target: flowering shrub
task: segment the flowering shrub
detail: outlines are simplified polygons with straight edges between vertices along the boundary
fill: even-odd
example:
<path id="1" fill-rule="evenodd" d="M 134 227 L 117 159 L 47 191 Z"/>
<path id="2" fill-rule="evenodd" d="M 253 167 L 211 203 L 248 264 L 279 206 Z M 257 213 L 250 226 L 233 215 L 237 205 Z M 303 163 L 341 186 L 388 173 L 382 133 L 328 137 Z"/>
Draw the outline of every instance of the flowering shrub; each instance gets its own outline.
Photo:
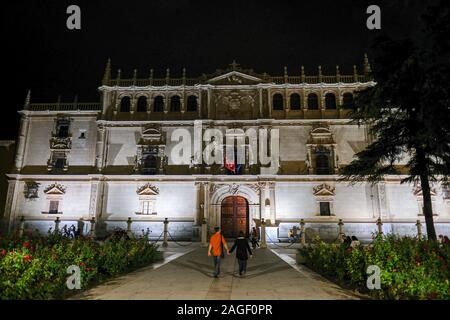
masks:
<path id="1" fill-rule="evenodd" d="M 371 245 L 352 248 L 337 244 L 327 244 L 317 238 L 312 245 L 299 249 L 299 253 L 305 258 L 307 266 L 343 285 L 348 285 L 368 294 L 377 299 L 450 299 L 450 269 L 448 265 L 450 254 L 450 246 L 431 241 L 420 241 L 414 238 L 405 237 L 401 238 L 390 235 L 388 237 L 377 237 Z M 366 270 L 369 265 L 377 265 L 381 270 L 381 290 L 368 290 L 366 285 L 367 275 Z"/>
<path id="2" fill-rule="evenodd" d="M 74 292 L 66 287 L 66 280 L 70 275 L 65 272 L 70 265 L 76 265 L 80 267 L 81 277 L 81 288 L 85 288 L 104 279 L 132 269 L 161 259 L 161 254 L 157 250 L 157 246 L 149 243 L 147 234 L 135 239 L 112 238 L 99 242 L 86 238 L 80 238 L 72 239 L 57 233 L 49 233 L 48 238 L 29 234 L 21 238 L 12 237 L 6 238 L 0 238 L 0 299 L 58 299 L 63 298 Z"/>

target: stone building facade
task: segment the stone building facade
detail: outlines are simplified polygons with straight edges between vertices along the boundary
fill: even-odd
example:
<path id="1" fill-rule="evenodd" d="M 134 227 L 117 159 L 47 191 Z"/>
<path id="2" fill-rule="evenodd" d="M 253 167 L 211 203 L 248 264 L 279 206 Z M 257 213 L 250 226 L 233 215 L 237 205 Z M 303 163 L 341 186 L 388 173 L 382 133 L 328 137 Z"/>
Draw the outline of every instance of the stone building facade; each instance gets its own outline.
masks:
<path id="1" fill-rule="evenodd" d="M 200 224 L 205 220 L 211 230 L 219 224 L 227 236 L 234 237 L 239 230 L 247 231 L 265 219 L 268 225 L 269 241 L 277 241 L 287 237 L 287 231 L 304 219 L 308 238 L 317 235 L 330 239 L 336 238 L 339 218 L 343 220 L 345 232 L 368 240 L 376 229 L 375 221 L 381 217 L 385 233 L 416 234 L 416 220 L 423 220 L 419 187 L 400 183 L 402 176 L 391 176 L 376 184 L 363 183 L 352 185 L 339 181 L 338 170 L 352 161 L 355 153 L 363 149 L 371 140 L 367 128 L 349 123 L 349 112 L 355 91 L 377 84 L 370 79 L 370 66 L 366 57 L 361 75 L 355 66 L 352 75 L 341 75 L 338 66 L 334 75 L 324 75 L 320 67 L 316 75 L 306 75 L 303 66 L 296 76 L 289 75 L 286 67 L 282 76 L 272 76 L 240 68 L 234 61 L 227 69 L 189 79 L 184 69 L 181 78 L 172 78 L 168 69 L 165 78 L 154 78 L 152 70 L 148 78 L 138 78 L 136 70 L 131 79 L 123 79 L 119 69 L 112 78 L 109 61 L 100 87 L 101 99 L 100 103 L 61 103 L 41 104 L 31 103 L 29 95 L 23 108 L 14 169 L 8 176 L 8 189 L 3 221 L 9 230 L 16 228 L 20 217 L 24 216 L 26 228 L 47 231 L 57 217 L 66 225 L 77 225 L 84 233 L 88 232 L 90 219 L 95 218 L 98 234 L 118 227 L 126 229 L 128 217 L 132 219 L 132 231 L 139 233 L 148 228 L 153 239 L 160 235 L 165 217 L 169 219 L 169 230 L 175 239 L 196 239 Z M 201 151 L 212 142 L 204 133 L 210 129 L 217 129 L 224 137 L 241 138 L 244 143 L 244 163 L 233 170 L 223 164 L 207 164 L 197 159 L 194 152 L 190 162 L 175 162 L 172 155 L 179 141 L 173 138 L 179 128 L 200 139 Z M 433 189 L 433 202 L 437 232 L 448 234 L 450 218 L 450 192 L 437 185 Z M 275 135 L 279 142 L 279 156 L 268 165 L 250 161 L 250 144 L 256 133 L 256 138 L 269 141 Z"/>

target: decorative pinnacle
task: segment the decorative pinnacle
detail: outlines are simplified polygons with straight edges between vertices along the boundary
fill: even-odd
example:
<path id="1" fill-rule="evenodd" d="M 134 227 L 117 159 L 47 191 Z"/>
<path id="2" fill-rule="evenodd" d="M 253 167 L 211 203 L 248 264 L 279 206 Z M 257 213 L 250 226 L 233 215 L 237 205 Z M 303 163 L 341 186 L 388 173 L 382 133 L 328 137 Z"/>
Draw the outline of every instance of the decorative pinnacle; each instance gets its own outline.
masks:
<path id="1" fill-rule="evenodd" d="M 117 80 L 120 80 L 121 78 L 121 69 L 118 69 L 117 74 Z"/>
<path id="2" fill-rule="evenodd" d="M 29 89 L 27 93 L 27 94 L 24 104 L 24 109 L 27 110 L 28 110 L 30 104 L 31 98 L 31 90 Z"/>
<path id="3" fill-rule="evenodd" d="M 112 59 L 108 58 L 102 82 L 103 85 L 108 85 L 110 80 L 111 80 L 111 60 Z"/>
<path id="4" fill-rule="evenodd" d="M 301 67 L 301 75 L 304 76 L 305 74 L 305 70 L 303 64 Z"/>
<path id="5" fill-rule="evenodd" d="M 137 78 L 137 69 L 134 69 L 133 75 L 133 79 L 136 80 Z"/>
<path id="6" fill-rule="evenodd" d="M 182 77 L 185 78 L 186 78 L 186 68 L 183 68 L 182 71 Z"/>
<path id="7" fill-rule="evenodd" d="M 339 75 L 340 75 L 340 72 L 339 65 L 336 65 L 336 74 Z"/>
<path id="8" fill-rule="evenodd" d="M 322 73 L 322 68 L 319 64 L 318 69 L 318 73 L 321 77 Z"/>
<path id="9" fill-rule="evenodd" d="M 233 71 L 238 69 L 239 65 L 236 61 L 237 60 L 233 59 L 232 63 L 229 65 Z"/>

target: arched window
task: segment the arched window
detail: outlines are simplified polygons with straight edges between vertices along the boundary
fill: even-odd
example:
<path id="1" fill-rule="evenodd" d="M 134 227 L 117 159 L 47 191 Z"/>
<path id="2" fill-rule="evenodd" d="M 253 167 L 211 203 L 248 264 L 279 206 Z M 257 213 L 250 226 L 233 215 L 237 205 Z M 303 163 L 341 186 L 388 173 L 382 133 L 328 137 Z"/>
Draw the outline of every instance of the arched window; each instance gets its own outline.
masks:
<path id="1" fill-rule="evenodd" d="M 316 154 L 316 174 L 319 175 L 325 175 L 330 174 L 329 161 L 329 157 L 327 154 L 323 153 L 320 153 Z"/>
<path id="2" fill-rule="evenodd" d="M 319 107 L 319 103 L 317 94 L 313 93 L 310 93 L 308 96 L 308 109 L 313 110 L 317 110 Z"/>
<path id="3" fill-rule="evenodd" d="M 120 110 L 120 112 L 130 112 L 131 106 L 131 101 L 130 97 L 126 96 L 121 99 Z"/>
<path id="4" fill-rule="evenodd" d="M 140 96 L 137 101 L 137 112 L 146 112 L 147 110 L 147 97 L 143 96 Z"/>
<path id="5" fill-rule="evenodd" d="M 180 112 L 181 108 L 181 106 L 180 97 L 176 95 L 174 96 L 172 96 L 170 100 L 170 111 L 173 112 Z"/>
<path id="6" fill-rule="evenodd" d="M 301 106 L 301 99 L 299 94 L 295 93 L 290 95 L 290 109 L 293 110 L 300 110 Z"/>
<path id="7" fill-rule="evenodd" d="M 277 94 L 273 95 L 273 110 L 283 110 L 283 96 L 280 94 Z"/>
<path id="8" fill-rule="evenodd" d="M 164 110 L 164 100 L 162 96 L 158 96 L 154 98 L 154 102 L 153 111 L 156 112 L 163 112 Z"/>
<path id="9" fill-rule="evenodd" d="M 197 97 L 193 95 L 189 95 L 187 99 L 187 112 L 193 112 L 197 111 L 198 104 L 197 101 Z"/>
<path id="10" fill-rule="evenodd" d="M 354 106 L 354 101 L 353 94 L 351 93 L 344 93 L 343 96 L 343 108 L 353 108 Z"/>
<path id="11" fill-rule="evenodd" d="M 331 93 L 327 93 L 325 96 L 325 108 L 328 109 L 336 109 L 336 99 L 335 94 Z"/>

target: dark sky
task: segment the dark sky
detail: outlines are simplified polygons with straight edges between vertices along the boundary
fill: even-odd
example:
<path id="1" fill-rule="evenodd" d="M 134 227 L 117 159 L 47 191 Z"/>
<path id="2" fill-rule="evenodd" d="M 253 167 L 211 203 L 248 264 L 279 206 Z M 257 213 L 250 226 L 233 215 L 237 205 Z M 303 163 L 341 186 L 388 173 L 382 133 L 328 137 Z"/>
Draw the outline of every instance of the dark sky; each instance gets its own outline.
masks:
<path id="1" fill-rule="evenodd" d="M 359 0 L 309 1 L 216 0 L 98 1 L 61 0 L 29 1 L 16 0 L 2 3 L 2 49 L 3 55 L 2 74 L 4 86 L 0 132 L 0 139 L 11 139 L 17 136 L 18 111 L 22 108 L 28 88 L 32 90 L 32 102 L 55 102 L 59 93 L 64 101 L 72 101 L 75 94 L 79 95 L 79 101 L 99 101 L 97 89 L 101 80 L 107 58 L 111 57 L 114 71 L 121 67 L 123 77 L 131 77 L 134 67 L 139 70 L 138 76 L 148 77 L 150 67 L 155 69 L 155 76 L 163 76 L 168 66 L 174 76 L 179 76 L 183 67 L 187 68 L 188 77 L 214 72 L 216 68 L 225 68 L 234 58 L 245 68 L 252 68 L 257 72 L 281 75 L 286 64 L 290 74 L 299 73 L 300 65 L 304 64 L 307 72 L 316 72 L 318 65 L 322 65 L 324 74 L 334 72 L 334 66 L 339 63 L 342 73 L 350 73 L 353 64 L 362 65 L 363 54 L 368 50 L 371 39 L 379 32 L 366 29 L 366 7 L 371 4 L 380 5 L 382 12 L 382 30 L 395 38 L 416 37 L 419 31 L 419 16 L 431 1 L 396 0 L 372 1 Z M 66 28 L 66 7 L 74 3 L 81 7 L 82 30 L 72 31 Z"/>

